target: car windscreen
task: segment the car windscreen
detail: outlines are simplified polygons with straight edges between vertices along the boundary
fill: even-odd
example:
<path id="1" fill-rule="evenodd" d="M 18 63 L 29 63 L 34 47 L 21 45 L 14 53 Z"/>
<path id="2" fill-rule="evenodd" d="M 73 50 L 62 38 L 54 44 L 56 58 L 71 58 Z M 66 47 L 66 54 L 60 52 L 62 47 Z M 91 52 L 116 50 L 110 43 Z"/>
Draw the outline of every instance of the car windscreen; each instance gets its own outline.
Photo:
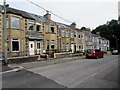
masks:
<path id="1" fill-rule="evenodd" d="M 94 52 L 92 51 L 94 50 L 90 49 L 86 51 L 88 52 L 86 53 L 89 53 Z"/>
<path id="2" fill-rule="evenodd" d="M 100 50 L 95 50 L 95 52 L 100 52 Z"/>

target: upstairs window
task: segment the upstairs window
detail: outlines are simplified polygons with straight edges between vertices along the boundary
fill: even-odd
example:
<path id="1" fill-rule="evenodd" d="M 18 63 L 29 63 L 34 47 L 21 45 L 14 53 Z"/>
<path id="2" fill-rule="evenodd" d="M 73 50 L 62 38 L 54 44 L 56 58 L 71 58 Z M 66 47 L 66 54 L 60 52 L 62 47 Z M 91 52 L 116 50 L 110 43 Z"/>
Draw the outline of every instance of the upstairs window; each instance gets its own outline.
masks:
<path id="1" fill-rule="evenodd" d="M 66 32 L 66 37 L 69 37 L 69 34 L 67 29 Z"/>
<path id="2" fill-rule="evenodd" d="M 11 19 L 11 28 L 20 29 L 20 19 L 18 17 L 12 16 Z"/>
<path id="3" fill-rule="evenodd" d="M 55 29 L 54 25 L 51 25 L 51 32 L 54 33 L 54 27 Z"/>
<path id="4" fill-rule="evenodd" d="M 62 30 L 62 37 L 65 37 L 65 30 Z"/>
<path id="5" fill-rule="evenodd" d="M 34 22 L 29 22 L 28 25 L 29 31 L 34 31 Z"/>
<path id="6" fill-rule="evenodd" d="M 79 38 L 82 38 L 80 36 L 79 34 Z"/>
<path id="7" fill-rule="evenodd" d="M 76 37 L 76 32 L 74 32 L 74 37 Z"/>
<path id="8" fill-rule="evenodd" d="M 46 32 L 49 32 L 49 25 L 46 25 Z"/>
<path id="9" fill-rule="evenodd" d="M 41 24 L 40 23 L 36 23 L 36 31 L 39 32 L 41 31 Z"/>
<path id="10" fill-rule="evenodd" d="M 7 14 L 6 19 L 6 27 L 9 28 L 9 19 Z"/>
<path id="11" fill-rule="evenodd" d="M 73 38 L 74 37 L 74 33 L 72 31 L 71 33 L 71 38 Z"/>

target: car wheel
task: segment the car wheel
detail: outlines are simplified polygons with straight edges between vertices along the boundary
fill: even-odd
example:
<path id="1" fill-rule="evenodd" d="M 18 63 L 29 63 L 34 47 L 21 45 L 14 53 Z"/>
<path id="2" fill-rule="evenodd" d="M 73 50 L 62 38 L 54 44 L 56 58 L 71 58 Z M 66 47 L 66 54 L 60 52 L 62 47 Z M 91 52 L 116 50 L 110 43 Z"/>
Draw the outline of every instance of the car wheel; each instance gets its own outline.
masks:
<path id="1" fill-rule="evenodd" d="M 98 57 L 97 55 L 96 59 L 100 58 Z"/>
<path id="2" fill-rule="evenodd" d="M 101 56 L 102 59 L 104 56 Z"/>
<path id="3" fill-rule="evenodd" d="M 86 58 L 87 59 L 88 59 L 87 55 Z"/>

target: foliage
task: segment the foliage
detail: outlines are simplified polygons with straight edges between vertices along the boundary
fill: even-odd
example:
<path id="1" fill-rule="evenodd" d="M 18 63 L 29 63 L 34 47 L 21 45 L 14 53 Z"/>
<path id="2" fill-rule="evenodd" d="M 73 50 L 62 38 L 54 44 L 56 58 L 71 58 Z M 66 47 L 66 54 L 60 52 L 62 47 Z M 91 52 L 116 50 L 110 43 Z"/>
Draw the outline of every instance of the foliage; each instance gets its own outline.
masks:
<path id="1" fill-rule="evenodd" d="M 106 23 L 108 24 L 101 25 L 97 27 L 97 28 L 92 31 L 93 34 L 96 34 L 96 32 L 100 32 L 100 36 L 104 37 L 109 40 L 110 40 L 110 48 L 116 48 L 116 38 L 118 41 L 118 49 L 120 49 L 120 41 L 119 43 L 120 39 L 120 23 L 119 25 L 117 20 L 112 20 L 109 22 Z M 116 37 L 113 37 L 114 36 Z"/>

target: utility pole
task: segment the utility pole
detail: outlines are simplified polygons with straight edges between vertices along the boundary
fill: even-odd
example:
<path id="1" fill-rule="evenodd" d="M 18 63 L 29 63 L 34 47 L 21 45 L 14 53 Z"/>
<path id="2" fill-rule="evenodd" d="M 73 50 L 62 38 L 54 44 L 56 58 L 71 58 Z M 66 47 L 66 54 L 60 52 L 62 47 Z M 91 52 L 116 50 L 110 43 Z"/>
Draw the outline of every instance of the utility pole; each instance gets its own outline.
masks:
<path id="1" fill-rule="evenodd" d="M 4 11 L 4 15 L 3 13 L 4 19 L 4 30 L 3 28 L 4 32 L 4 65 L 7 65 L 8 62 L 7 57 L 7 33 L 6 20 L 6 8 L 7 4 L 6 6 L 6 0 L 4 0 L 3 4 L 5 5 L 3 7 Z"/>

